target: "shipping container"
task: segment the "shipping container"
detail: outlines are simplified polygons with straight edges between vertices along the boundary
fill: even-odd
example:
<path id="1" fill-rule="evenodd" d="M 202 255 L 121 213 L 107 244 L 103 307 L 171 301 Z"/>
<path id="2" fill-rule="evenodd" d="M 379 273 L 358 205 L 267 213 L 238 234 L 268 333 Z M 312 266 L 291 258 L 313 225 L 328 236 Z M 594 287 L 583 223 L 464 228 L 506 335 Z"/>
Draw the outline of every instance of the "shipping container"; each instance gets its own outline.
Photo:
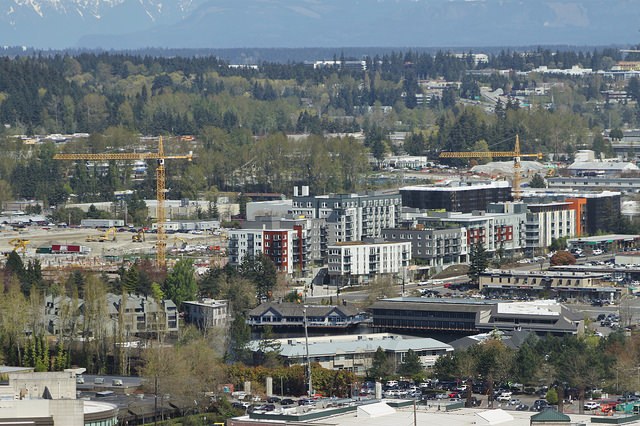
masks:
<path id="1" fill-rule="evenodd" d="M 51 247 L 51 252 L 55 254 L 86 254 L 90 252 L 90 248 L 81 245 L 69 244 L 65 245 L 61 244 L 53 244 Z"/>
<path id="2" fill-rule="evenodd" d="M 36 249 L 36 254 L 51 254 L 52 252 L 52 251 L 51 247 L 39 247 L 37 248 Z"/>

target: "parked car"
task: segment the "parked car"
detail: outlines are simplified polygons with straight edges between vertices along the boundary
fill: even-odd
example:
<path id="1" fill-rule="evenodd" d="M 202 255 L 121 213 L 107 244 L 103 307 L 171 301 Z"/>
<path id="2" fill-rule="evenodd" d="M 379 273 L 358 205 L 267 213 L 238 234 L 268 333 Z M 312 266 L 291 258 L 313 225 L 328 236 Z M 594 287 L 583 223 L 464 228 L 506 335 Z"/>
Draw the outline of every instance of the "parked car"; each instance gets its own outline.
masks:
<path id="1" fill-rule="evenodd" d="M 268 397 L 266 400 L 267 403 L 277 403 L 281 402 L 281 398 L 274 396 L 270 396 L 272 397 Z"/>
<path id="2" fill-rule="evenodd" d="M 384 396 L 387 398 L 396 398 L 400 396 L 400 392 L 399 390 L 391 389 L 384 392 Z"/>
<path id="3" fill-rule="evenodd" d="M 251 404 L 250 404 L 246 402 L 234 402 L 231 404 L 233 408 L 234 408 L 242 410 L 246 410 Z"/>
<path id="4" fill-rule="evenodd" d="M 294 404 L 294 400 L 289 398 L 285 398 L 281 400 L 280 403 L 283 406 L 292 405 Z"/>
<path id="5" fill-rule="evenodd" d="M 529 410 L 529 406 L 525 404 L 520 404 L 515 407 L 516 412 L 517 411 L 527 411 Z"/>
<path id="6" fill-rule="evenodd" d="M 512 393 L 510 392 L 502 392 L 501 394 L 497 396 L 496 400 L 500 402 L 507 402 L 511 401 L 512 397 Z"/>
<path id="7" fill-rule="evenodd" d="M 236 391 L 232 392 L 231 396 L 239 400 L 244 400 L 247 395 L 247 393 L 243 391 Z"/>
<path id="8" fill-rule="evenodd" d="M 546 400 L 540 399 L 534 401 L 534 403 L 531 408 L 531 411 L 542 411 L 547 408 L 551 406 L 549 404 Z"/>
<path id="9" fill-rule="evenodd" d="M 276 408 L 274 404 L 263 404 L 257 408 L 258 410 L 262 411 L 266 411 L 268 412 L 276 410 L 274 409 Z"/>
<path id="10" fill-rule="evenodd" d="M 587 410 L 594 410 L 600 408 L 600 404 L 598 402 L 592 401 L 586 401 L 584 404 L 584 409 Z"/>

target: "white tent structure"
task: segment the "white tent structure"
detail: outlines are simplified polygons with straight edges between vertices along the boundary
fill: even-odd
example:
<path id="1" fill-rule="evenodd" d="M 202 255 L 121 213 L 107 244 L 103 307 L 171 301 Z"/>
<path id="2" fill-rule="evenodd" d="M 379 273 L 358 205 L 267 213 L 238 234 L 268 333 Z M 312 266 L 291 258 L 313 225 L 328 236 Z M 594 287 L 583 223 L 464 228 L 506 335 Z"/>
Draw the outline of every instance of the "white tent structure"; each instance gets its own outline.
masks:
<path id="1" fill-rule="evenodd" d="M 379 417 L 387 415 L 394 414 L 396 410 L 383 402 L 376 402 L 378 403 L 369 404 L 358 406 L 357 411 L 357 418 L 368 418 Z"/>
<path id="2" fill-rule="evenodd" d="M 492 410 L 488 410 L 476 413 L 476 425 L 497 425 L 503 423 L 512 421 L 515 418 L 505 411 L 501 409 L 496 409 Z"/>

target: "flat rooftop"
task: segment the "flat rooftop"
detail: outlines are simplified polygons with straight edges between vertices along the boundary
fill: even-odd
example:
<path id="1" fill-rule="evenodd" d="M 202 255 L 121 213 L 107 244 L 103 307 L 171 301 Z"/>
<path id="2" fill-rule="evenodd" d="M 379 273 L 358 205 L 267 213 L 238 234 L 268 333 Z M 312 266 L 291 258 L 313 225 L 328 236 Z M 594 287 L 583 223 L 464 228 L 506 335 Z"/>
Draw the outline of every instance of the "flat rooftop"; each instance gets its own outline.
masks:
<path id="1" fill-rule="evenodd" d="M 485 189 L 506 188 L 510 188 L 511 185 L 506 181 L 494 181 L 487 183 L 474 183 L 469 185 L 451 186 L 430 186 L 420 185 L 401 187 L 399 191 L 429 191 L 442 192 L 465 191 L 480 190 Z"/>
<path id="2" fill-rule="evenodd" d="M 538 412 L 515 411 L 513 410 L 505 411 L 498 409 L 492 410 L 464 408 L 451 411 L 438 410 L 436 405 L 430 407 L 418 405 L 415 414 L 416 423 L 420 425 L 435 425 L 462 426 L 499 424 L 506 426 L 530 426 L 531 417 Z M 357 410 L 325 418 L 319 418 L 301 421 L 295 424 L 346 426 L 360 426 L 364 424 L 368 426 L 414 425 L 414 412 L 412 407 L 398 408 L 392 413 L 367 416 L 358 416 Z M 251 422 L 246 424 L 266 424 L 270 425 L 285 424 L 285 420 L 279 420 L 275 414 L 273 418 L 258 420 L 250 419 L 248 415 L 229 420 L 232 425 L 234 420 L 239 422 L 246 421 Z M 589 423 L 591 416 L 570 414 L 571 422 L 566 424 Z"/>
<path id="3" fill-rule="evenodd" d="M 497 313 L 499 314 L 545 316 L 560 316 L 561 306 L 559 303 L 553 300 L 537 300 L 539 301 L 512 303 L 497 303 Z"/>
<path id="4" fill-rule="evenodd" d="M 611 240 L 617 240 L 632 241 L 636 239 L 640 239 L 640 235 L 634 234 L 609 234 L 605 235 L 602 235 L 586 237 L 575 238 L 571 238 L 567 241 L 572 242 L 606 242 Z"/>

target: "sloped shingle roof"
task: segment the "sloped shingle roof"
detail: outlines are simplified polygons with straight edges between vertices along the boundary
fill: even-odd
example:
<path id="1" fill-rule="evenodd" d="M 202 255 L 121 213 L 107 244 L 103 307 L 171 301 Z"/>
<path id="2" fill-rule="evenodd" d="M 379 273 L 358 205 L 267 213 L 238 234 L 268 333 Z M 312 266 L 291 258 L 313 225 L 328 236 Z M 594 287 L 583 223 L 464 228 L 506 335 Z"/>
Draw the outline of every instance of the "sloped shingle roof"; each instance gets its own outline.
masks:
<path id="1" fill-rule="evenodd" d="M 305 305 L 285 302 L 286 303 L 268 302 L 260 305 L 248 312 L 250 317 L 263 315 L 265 313 L 270 309 L 278 313 L 282 316 L 289 317 L 303 317 L 304 315 L 303 310 L 305 309 Z M 306 315 L 309 317 L 326 317 L 331 311 L 335 310 L 341 313 L 345 316 L 355 316 L 359 312 L 354 308 L 347 306 L 335 306 L 313 305 L 306 305 Z"/>

